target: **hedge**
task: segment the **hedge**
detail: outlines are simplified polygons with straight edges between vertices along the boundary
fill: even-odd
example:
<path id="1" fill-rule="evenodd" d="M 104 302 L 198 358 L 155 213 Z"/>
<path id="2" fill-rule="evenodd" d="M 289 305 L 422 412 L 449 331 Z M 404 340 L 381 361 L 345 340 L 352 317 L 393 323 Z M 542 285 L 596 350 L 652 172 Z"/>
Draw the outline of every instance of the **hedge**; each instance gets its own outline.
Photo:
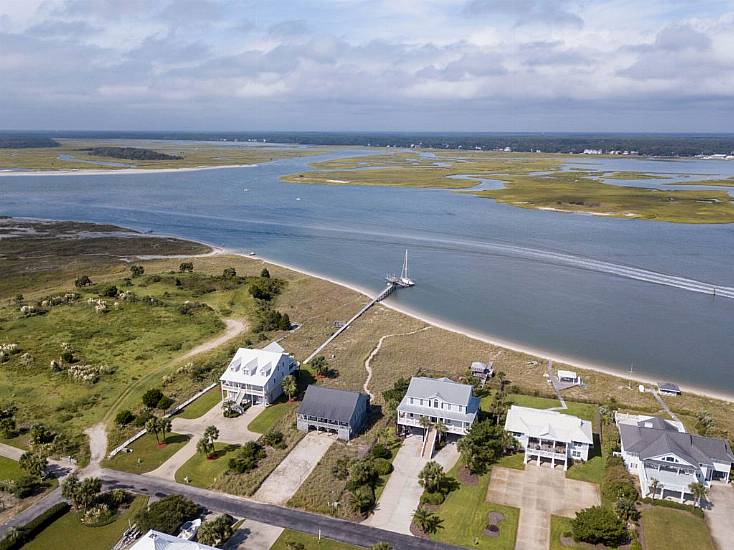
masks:
<path id="1" fill-rule="evenodd" d="M 69 509 L 69 504 L 65 502 L 59 502 L 51 507 L 47 510 L 31 520 L 26 524 L 5 537 L 0 543 L 0 550 L 13 550 L 21 548 L 24 544 L 32 539 L 37 534 L 67 512 Z"/>
<path id="2" fill-rule="evenodd" d="M 704 518 L 704 512 L 701 508 L 668 500 L 654 499 L 647 497 L 641 500 L 642 502 L 656 506 L 660 506 L 680 510 L 687 511 L 701 518 Z"/>

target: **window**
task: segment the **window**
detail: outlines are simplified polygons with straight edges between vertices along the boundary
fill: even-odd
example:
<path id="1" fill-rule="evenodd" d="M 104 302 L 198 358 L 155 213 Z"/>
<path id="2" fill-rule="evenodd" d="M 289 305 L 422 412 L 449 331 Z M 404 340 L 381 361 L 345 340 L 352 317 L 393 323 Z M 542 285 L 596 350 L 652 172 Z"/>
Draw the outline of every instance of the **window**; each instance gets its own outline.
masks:
<path id="1" fill-rule="evenodd" d="M 434 408 L 439 408 L 439 404 L 438 400 L 434 400 L 433 405 Z"/>

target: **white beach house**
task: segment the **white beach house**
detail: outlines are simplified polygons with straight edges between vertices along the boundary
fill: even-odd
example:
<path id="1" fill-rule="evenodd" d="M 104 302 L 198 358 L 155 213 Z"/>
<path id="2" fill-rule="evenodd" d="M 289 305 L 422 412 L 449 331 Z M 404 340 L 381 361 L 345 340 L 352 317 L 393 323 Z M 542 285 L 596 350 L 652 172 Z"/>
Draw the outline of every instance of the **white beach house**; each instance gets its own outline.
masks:
<path id="1" fill-rule="evenodd" d="M 588 460 L 589 451 L 593 446 L 593 435 L 591 422 L 566 414 L 551 410 L 537 409 L 512 405 L 507 414 L 505 425 L 505 431 L 509 432 L 525 450 L 524 463 L 535 461 L 539 464 L 548 463 L 552 466 L 562 465 L 565 471 L 568 467 L 569 459 L 584 461 Z"/>
<path id="2" fill-rule="evenodd" d="M 284 378 L 298 370 L 298 362 L 275 342 L 262 349 L 239 348 L 220 380 L 223 401 L 232 401 L 238 405 L 246 404 L 251 405 L 259 404 L 268 405 L 278 399 L 283 392 L 281 384 Z"/>
<path id="3" fill-rule="evenodd" d="M 475 420 L 479 409 L 480 399 L 472 395 L 472 386 L 454 382 L 447 378 L 436 379 L 423 377 L 412 377 L 406 394 L 397 409 L 397 423 L 401 428 L 403 433 L 408 433 L 419 430 L 423 431 L 420 418 L 425 417 L 432 423 L 442 422 L 448 433 L 459 435 L 465 435 Z"/>
<path id="4" fill-rule="evenodd" d="M 690 489 L 690 483 L 702 483 L 708 487 L 713 482 L 728 483 L 731 470 L 734 463 L 734 456 L 728 442 L 723 439 L 699 436 L 687 433 L 681 423 L 657 417 L 632 415 L 616 413 L 615 418 L 621 437 L 621 456 L 629 472 L 639 478 L 642 495 L 646 497 L 654 494 L 659 497 L 680 501 L 695 501 Z"/>

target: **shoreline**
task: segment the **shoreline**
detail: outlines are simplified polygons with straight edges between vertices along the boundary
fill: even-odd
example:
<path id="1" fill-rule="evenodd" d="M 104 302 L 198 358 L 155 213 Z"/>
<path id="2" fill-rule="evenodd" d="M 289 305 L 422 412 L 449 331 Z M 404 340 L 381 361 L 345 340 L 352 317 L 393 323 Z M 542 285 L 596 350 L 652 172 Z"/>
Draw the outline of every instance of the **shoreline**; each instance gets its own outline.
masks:
<path id="1" fill-rule="evenodd" d="M 677 382 L 673 379 L 669 380 L 656 380 L 651 377 L 627 374 L 606 366 L 596 364 L 586 361 L 551 353 L 513 342 L 505 341 L 489 335 L 480 333 L 459 325 L 449 323 L 406 307 L 389 303 L 389 299 L 379 303 L 385 307 L 423 322 L 429 325 L 489 344 L 533 356 L 539 359 L 562 363 L 568 366 L 616 377 L 622 380 L 657 387 L 657 382 L 669 382 L 676 383 L 682 386 L 684 393 L 696 394 L 704 397 L 716 399 L 730 403 L 734 403 L 734 396 L 708 389 Z M 308 276 L 317 278 L 349 289 L 370 298 L 374 297 L 370 290 L 323 274 L 300 268 L 290 264 L 273 260 L 263 256 L 257 255 L 252 256 L 232 249 L 219 247 L 200 241 L 194 241 L 218 249 L 217 254 L 223 255 L 227 254 L 267 263 Z M 646 393 L 650 392 L 646 387 Z"/>
<path id="2" fill-rule="evenodd" d="M 187 172 L 211 170 L 241 168 L 250 168 L 257 167 L 259 164 L 237 164 L 233 165 L 199 166 L 172 168 L 139 168 L 105 169 L 99 168 L 83 169 L 41 170 L 34 171 L 32 170 L 18 170 L 4 169 L 0 170 L 0 177 L 35 176 L 67 176 L 80 175 L 84 176 L 107 175 L 124 175 L 154 173 L 164 173 Z"/>

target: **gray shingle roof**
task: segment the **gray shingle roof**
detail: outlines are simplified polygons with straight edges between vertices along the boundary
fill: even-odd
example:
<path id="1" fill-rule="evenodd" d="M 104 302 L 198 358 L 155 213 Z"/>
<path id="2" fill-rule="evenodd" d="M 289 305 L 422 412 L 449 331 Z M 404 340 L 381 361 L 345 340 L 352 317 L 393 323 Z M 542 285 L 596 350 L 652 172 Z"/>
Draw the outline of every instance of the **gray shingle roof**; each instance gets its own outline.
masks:
<path id="1" fill-rule="evenodd" d="M 620 424 L 619 428 L 623 446 L 625 451 L 638 454 L 641 460 L 661 455 L 672 453 L 692 464 L 709 464 L 713 461 L 722 462 L 734 462 L 734 454 L 726 441 L 722 439 L 699 436 L 667 429 L 650 428 L 632 425 Z"/>
<path id="2" fill-rule="evenodd" d="M 472 386 L 454 382 L 447 378 L 436 379 L 423 377 L 412 377 L 407 391 L 406 396 L 426 399 L 437 396 L 449 403 L 469 406 L 472 395 Z"/>
<path id="3" fill-rule="evenodd" d="M 328 419 L 337 422 L 349 423 L 356 409 L 360 407 L 366 407 L 369 402 L 369 396 L 358 392 L 341 390 L 314 385 L 309 385 L 298 411 L 299 414 Z"/>

